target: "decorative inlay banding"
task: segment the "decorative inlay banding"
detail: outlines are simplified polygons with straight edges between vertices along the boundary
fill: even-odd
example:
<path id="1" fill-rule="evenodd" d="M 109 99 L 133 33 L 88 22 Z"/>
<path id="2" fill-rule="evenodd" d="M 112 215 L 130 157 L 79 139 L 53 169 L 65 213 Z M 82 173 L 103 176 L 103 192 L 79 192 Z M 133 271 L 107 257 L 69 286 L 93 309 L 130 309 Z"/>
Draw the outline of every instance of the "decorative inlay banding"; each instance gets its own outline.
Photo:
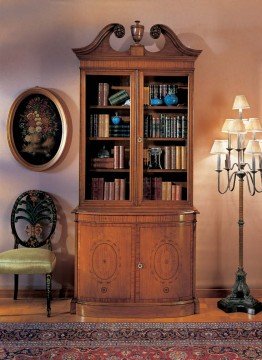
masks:
<path id="1" fill-rule="evenodd" d="M 163 280 L 170 280 L 176 276 L 178 270 L 179 262 L 179 255 L 177 250 L 174 244 L 168 243 L 164 243 L 157 247 L 157 248 L 154 255 L 154 268 L 155 272 L 160 279 Z"/>
<path id="2" fill-rule="evenodd" d="M 107 243 L 101 243 L 96 246 L 92 255 L 92 266 L 95 276 L 101 280 L 108 280 L 113 277 L 117 269 L 117 254 L 113 246 Z"/>

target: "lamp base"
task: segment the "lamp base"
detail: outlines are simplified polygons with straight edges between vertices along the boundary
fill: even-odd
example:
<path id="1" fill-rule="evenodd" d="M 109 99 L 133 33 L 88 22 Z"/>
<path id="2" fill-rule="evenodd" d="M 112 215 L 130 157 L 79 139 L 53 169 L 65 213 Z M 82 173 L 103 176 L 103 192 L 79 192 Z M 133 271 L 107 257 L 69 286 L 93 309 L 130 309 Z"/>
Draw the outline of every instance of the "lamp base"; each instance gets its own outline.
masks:
<path id="1" fill-rule="evenodd" d="M 255 299 L 250 295 L 250 291 L 248 286 L 246 283 L 246 274 L 243 268 L 238 268 L 236 275 L 236 280 L 231 293 L 225 298 L 218 301 L 217 307 L 227 313 L 238 312 L 245 312 L 249 314 L 254 315 L 261 311 L 262 311 L 262 303 Z"/>

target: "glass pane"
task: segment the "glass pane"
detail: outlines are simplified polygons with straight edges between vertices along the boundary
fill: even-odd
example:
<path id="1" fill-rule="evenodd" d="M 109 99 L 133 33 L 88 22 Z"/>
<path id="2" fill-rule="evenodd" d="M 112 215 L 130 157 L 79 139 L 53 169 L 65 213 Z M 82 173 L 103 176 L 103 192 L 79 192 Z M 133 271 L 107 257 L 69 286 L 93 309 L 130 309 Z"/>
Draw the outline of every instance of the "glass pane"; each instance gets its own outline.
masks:
<path id="1" fill-rule="evenodd" d="M 118 200 L 120 201 L 129 200 L 130 172 L 129 168 L 130 158 L 130 77 L 117 75 L 86 75 L 86 82 L 86 170 L 85 174 L 86 178 L 85 198 L 89 200 Z"/>
<path id="2" fill-rule="evenodd" d="M 146 76 L 144 80 L 144 142 L 143 165 L 143 200 L 183 201 L 188 199 L 187 187 L 188 177 L 188 142 L 187 138 L 189 120 L 188 103 L 188 76 Z"/>

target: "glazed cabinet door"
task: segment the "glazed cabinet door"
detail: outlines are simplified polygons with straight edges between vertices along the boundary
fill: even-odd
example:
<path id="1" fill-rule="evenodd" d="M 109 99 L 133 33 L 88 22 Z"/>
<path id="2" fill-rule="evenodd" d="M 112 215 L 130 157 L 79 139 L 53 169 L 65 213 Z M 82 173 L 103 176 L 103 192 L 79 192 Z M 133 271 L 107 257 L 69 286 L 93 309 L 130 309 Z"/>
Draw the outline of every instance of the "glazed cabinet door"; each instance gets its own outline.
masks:
<path id="1" fill-rule="evenodd" d="M 191 224 L 178 223 L 174 225 L 160 224 L 146 224 L 140 227 L 139 233 L 140 241 L 140 250 L 137 269 L 139 281 L 138 300 L 142 301 L 163 302 L 186 300 L 192 299 L 192 283 L 193 279 L 192 268 L 193 261 L 192 260 L 192 242 L 193 236 Z"/>
<path id="2" fill-rule="evenodd" d="M 120 226 L 92 224 L 81 223 L 78 228 L 78 247 L 77 278 L 78 298 L 87 301 L 114 302 L 128 302 L 133 298 L 132 279 L 133 269 L 131 263 L 132 246 L 131 239 L 132 228 L 128 226 Z"/>
<path id="3" fill-rule="evenodd" d="M 130 101 L 134 91 L 135 86 L 134 77 L 134 72 L 104 72 L 90 74 L 83 71 L 82 82 L 85 87 L 85 97 L 81 97 L 84 105 L 84 110 L 82 116 L 82 129 L 83 127 L 81 146 L 81 164 L 80 169 L 81 183 L 81 202 L 91 201 L 102 202 L 106 206 L 126 203 L 133 200 L 134 194 L 132 177 L 134 172 L 133 165 L 134 151 L 131 145 L 132 134 L 134 133 L 134 114 L 135 102 Z"/>
<path id="4" fill-rule="evenodd" d="M 185 204 L 191 201 L 190 185 L 191 161 L 190 143 L 191 129 L 191 85 L 192 81 L 190 76 L 184 73 L 164 72 L 157 75 L 145 72 L 141 73 L 141 86 L 143 86 L 143 103 L 140 108 L 139 132 L 143 141 L 139 146 L 139 158 L 143 175 L 141 201 L 148 206 L 155 206 L 156 202 L 161 201 L 161 206 L 168 206 L 172 205 Z"/>

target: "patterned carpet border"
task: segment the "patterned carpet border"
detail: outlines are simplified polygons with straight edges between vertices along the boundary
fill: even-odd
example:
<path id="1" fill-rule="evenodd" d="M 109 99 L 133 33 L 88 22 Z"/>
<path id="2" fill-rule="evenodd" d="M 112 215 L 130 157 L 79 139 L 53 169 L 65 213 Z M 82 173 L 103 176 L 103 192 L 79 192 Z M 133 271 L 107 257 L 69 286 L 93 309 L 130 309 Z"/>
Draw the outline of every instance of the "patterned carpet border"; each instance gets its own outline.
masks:
<path id="1" fill-rule="evenodd" d="M 43 347 L 55 347 L 60 346 L 69 347 L 74 346 L 79 348 L 84 347 L 96 348 L 97 347 L 120 346 L 126 345 L 139 346 L 198 346 L 210 345 L 217 346 L 255 346 L 262 351 L 262 322 L 209 323 L 111 323 L 74 323 L 0 323 L 0 345 L 6 347 L 6 346 L 19 347 L 24 346 L 37 347 L 40 345 Z"/>

